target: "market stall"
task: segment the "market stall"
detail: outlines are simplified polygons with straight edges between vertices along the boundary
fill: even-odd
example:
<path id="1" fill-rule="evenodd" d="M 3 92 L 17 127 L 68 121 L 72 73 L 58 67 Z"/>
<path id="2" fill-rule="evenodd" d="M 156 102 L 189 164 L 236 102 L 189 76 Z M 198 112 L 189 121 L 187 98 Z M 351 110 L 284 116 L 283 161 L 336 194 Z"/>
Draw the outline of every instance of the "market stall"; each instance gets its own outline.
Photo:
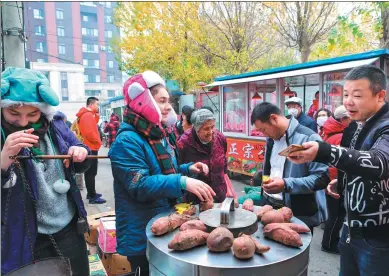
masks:
<path id="1" fill-rule="evenodd" d="M 319 108 L 326 108 L 332 111 L 342 103 L 344 78 L 351 68 L 363 65 L 373 65 L 379 67 L 388 73 L 388 64 L 389 50 L 383 49 L 375 51 L 294 65 L 247 73 L 216 78 L 214 82 L 206 86 L 212 91 L 213 102 L 218 102 L 220 124 L 219 128 L 227 138 L 228 148 L 227 152 L 228 162 L 228 169 L 232 172 L 251 175 L 262 167 L 265 139 L 262 134 L 254 129 L 250 122 L 251 112 L 255 105 L 264 101 L 276 104 L 285 113 L 285 108 L 284 104 L 285 100 L 292 96 L 296 96 L 302 99 L 303 105 L 303 111 L 307 113 L 312 104 Z M 319 100 L 315 99 L 315 95 L 319 91 Z M 215 99 L 217 90 L 217 101 Z M 201 97 L 205 99 L 205 94 Z"/>

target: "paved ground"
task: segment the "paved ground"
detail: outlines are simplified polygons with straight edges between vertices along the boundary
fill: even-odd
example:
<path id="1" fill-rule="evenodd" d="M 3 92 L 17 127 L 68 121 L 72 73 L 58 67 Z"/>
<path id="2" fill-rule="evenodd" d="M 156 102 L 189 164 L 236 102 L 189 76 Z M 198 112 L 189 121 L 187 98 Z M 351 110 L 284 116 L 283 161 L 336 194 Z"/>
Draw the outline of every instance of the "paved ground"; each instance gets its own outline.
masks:
<path id="1" fill-rule="evenodd" d="M 321 251 L 321 242 L 323 231 L 319 226 L 314 229 L 314 234 L 310 249 L 309 276 L 337 276 L 339 273 L 339 256 L 327 253 Z M 113 180 L 112 176 L 109 159 L 103 159 L 99 161 L 98 173 L 96 179 L 96 188 L 98 192 L 103 194 L 103 198 L 107 200 L 106 204 L 97 205 L 89 204 L 85 199 L 85 204 L 89 215 L 115 209 L 114 208 Z M 244 194 L 244 187 L 249 184 L 249 183 L 247 178 L 237 176 L 231 179 L 236 192 L 239 196 Z M 106 155 L 109 149 L 103 148 L 99 151 L 99 155 Z M 86 189 L 82 190 L 84 200 L 86 196 Z"/>

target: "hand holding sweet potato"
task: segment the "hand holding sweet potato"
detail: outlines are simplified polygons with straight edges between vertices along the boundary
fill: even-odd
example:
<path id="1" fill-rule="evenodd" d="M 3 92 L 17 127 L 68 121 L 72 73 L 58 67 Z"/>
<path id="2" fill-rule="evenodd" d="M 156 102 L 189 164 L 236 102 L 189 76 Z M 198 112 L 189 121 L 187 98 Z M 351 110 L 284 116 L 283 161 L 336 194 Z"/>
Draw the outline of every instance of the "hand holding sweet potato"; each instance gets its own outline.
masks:
<path id="1" fill-rule="evenodd" d="M 252 199 L 246 199 L 243 203 L 242 208 L 248 211 L 253 212 L 254 210 L 254 203 Z"/>
<path id="2" fill-rule="evenodd" d="M 182 251 L 193 248 L 194 247 L 205 244 L 209 235 L 208 233 L 198 230 L 194 229 L 190 229 L 190 230 L 181 231 L 174 235 L 173 239 L 169 242 L 168 247 L 170 249 L 172 249 L 178 251 Z"/>

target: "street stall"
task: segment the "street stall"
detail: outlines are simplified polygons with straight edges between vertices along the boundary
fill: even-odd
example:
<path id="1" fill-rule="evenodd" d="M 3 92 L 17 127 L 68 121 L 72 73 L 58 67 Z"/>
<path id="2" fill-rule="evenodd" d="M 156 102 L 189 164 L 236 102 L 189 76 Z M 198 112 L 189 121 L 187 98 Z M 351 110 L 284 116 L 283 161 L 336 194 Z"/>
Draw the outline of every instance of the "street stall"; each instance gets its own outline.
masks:
<path id="1" fill-rule="evenodd" d="M 287 245 L 265 237 L 267 232 L 266 228 L 270 228 L 277 223 L 264 224 L 264 214 L 261 222 L 257 222 L 257 215 L 264 207 L 254 206 L 252 211 L 247 210 L 241 205 L 235 209 L 233 199 L 229 198 L 222 203 L 200 213 L 197 205 L 193 224 L 205 224 L 204 230 L 182 229 L 185 225 L 193 221 L 188 221 L 177 228 L 167 232 L 156 233 L 154 226 L 165 219 L 169 219 L 169 227 L 177 221 L 177 214 L 165 213 L 158 215 L 151 220 L 146 227 L 147 242 L 147 257 L 149 261 L 150 275 L 180 275 L 197 276 L 268 275 L 292 276 L 303 275 L 308 275 L 309 250 L 312 237 L 310 231 L 303 222 L 294 217 L 288 220 L 291 224 L 306 230 L 295 234 L 300 243 Z M 257 240 L 258 246 L 249 256 L 239 255 L 239 239 Z M 223 232 L 230 232 L 230 241 L 227 236 L 211 236 L 218 231 Z M 200 236 L 204 236 L 204 240 L 193 247 L 194 240 L 198 241 Z M 182 239 L 184 235 L 190 235 L 186 241 Z M 241 251 L 245 252 L 245 246 Z M 282 213 L 278 210 L 273 212 Z"/>
<path id="2" fill-rule="evenodd" d="M 311 105 L 315 105 L 319 108 L 327 108 L 333 112 L 342 103 L 344 78 L 351 68 L 363 65 L 373 65 L 379 67 L 388 73 L 388 65 L 389 50 L 384 49 L 364 53 L 316 61 L 259 71 L 216 78 L 214 82 L 206 86 L 211 92 L 202 92 L 198 107 L 210 105 L 207 101 L 217 105 L 220 124 L 219 130 L 227 137 L 228 149 L 227 147 L 228 169 L 231 172 L 248 175 L 253 175 L 257 170 L 261 170 L 264 157 L 265 138 L 262 133 L 255 130 L 250 122 L 251 113 L 254 106 L 262 102 L 270 102 L 277 105 L 286 115 L 284 101 L 294 95 L 302 99 L 303 111 L 307 113 Z M 315 94 L 319 91 L 319 99 L 315 100 Z"/>

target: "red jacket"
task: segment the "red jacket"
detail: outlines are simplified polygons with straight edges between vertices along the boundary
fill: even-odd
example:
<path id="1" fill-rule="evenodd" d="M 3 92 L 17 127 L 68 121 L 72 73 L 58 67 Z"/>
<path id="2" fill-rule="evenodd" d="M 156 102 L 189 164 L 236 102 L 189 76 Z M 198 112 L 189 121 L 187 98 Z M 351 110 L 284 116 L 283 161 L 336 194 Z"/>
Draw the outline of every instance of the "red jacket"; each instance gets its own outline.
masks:
<path id="1" fill-rule="evenodd" d="M 84 144 L 87 145 L 90 149 L 94 151 L 98 151 L 101 147 L 102 143 L 98 129 L 97 124 L 100 118 L 99 114 L 93 112 L 84 107 L 80 109 L 80 111 L 75 115 L 78 117 L 79 121 L 79 126 L 81 134 L 84 139 Z"/>
<path id="2" fill-rule="evenodd" d="M 340 145 L 344 130 L 347 126 L 338 121 L 331 116 L 328 119 L 324 124 L 323 127 L 322 139 L 326 142 L 333 145 Z M 337 169 L 333 167 L 329 167 L 330 179 L 332 180 L 337 178 Z"/>

